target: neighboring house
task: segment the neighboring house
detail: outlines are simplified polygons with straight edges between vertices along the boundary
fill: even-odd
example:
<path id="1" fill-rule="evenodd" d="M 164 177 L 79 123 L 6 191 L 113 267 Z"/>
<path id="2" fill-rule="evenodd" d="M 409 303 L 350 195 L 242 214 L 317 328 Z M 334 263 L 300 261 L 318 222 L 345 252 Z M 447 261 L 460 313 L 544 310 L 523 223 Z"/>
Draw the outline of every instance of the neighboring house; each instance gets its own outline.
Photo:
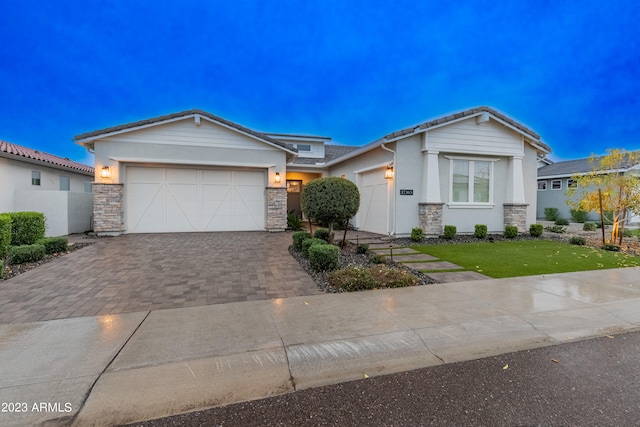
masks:
<path id="1" fill-rule="evenodd" d="M 473 232 L 475 224 L 486 224 L 491 232 L 502 232 L 505 225 L 517 225 L 521 231 L 536 220 L 536 161 L 551 151 L 535 132 L 490 108 L 480 107 L 444 117 L 393 133 L 362 147 L 331 145 L 329 137 L 260 133 L 200 110 L 191 110 L 77 135 L 75 141 L 95 153 L 96 171 L 94 194 L 95 230 L 102 234 L 157 232 L 243 230 L 284 230 L 288 211 L 299 211 L 299 191 L 306 182 L 322 176 L 338 176 L 354 181 L 361 191 L 361 207 L 352 224 L 358 229 L 396 236 L 408 235 L 413 227 L 422 227 L 428 235 L 440 234 L 445 224 L 456 225 L 460 233 Z"/>
<path id="2" fill-rule="evenodd" d="M 558 208 L 560 218 L 572 219 L 570 209 L 567 203 L 568 198 L 566 192 L 570 185 L 575 185 L 571 177 L 575 175 L 585 175 L 593 170 L 594 164 L 598 164 L 602 157 L 598 157 L 592 162 L 590 158 L 586 158 L 552 163 L 539 168 L 538 171 L 537 218 L 544 219 L 544 208 Z M 640 170 L 640 164 L 630 164 L 627 168 L 621 170 L 622 174 L 629 173 L 638 173 Z M 640 216 L 629 214 L 627 220 L 628 224 L 636 223 L 640 222 Z M 595 221 L 599 221 L 599 214 L 591 211 L 588 215 L 588 220 Z"/>
<path id="3" fill-rule="evenodd" d="M 90 231 L 93 206 L 91 183 L 94 177 L 94 168 L 70 160 L 0 140 L 0 181 L 2 185 L 0 189 L 0 212 L 35 211 L 44 213 L 46 219 L 46 236 L 57 236 Z"/>

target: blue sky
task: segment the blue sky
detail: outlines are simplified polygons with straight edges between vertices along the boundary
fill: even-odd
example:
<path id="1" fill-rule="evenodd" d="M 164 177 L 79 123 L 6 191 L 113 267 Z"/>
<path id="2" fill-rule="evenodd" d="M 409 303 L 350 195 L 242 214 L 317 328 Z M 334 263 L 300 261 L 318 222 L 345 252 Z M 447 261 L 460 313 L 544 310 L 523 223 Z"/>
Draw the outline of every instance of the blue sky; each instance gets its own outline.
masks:
<path id="1" fill-rule="evenodd" d="M 563 160 L 604 153 L 607 148 L 640 149 L 640 1 L 463 1 L 450 2 L 412 1 L 202 1 L 198 2 L 144 1 L 26 1 L 0 0 L 0 139 L 92 164 L 92 157 L 71 141 L 76 134 L 193 108 L 202 109 L 258 131 L 313 134 L 331 137 L 337 143 L 359 146 L 412 124 L 481 105 L 491 106 L 535 130 L 553 149 L 552 159 Z"/>

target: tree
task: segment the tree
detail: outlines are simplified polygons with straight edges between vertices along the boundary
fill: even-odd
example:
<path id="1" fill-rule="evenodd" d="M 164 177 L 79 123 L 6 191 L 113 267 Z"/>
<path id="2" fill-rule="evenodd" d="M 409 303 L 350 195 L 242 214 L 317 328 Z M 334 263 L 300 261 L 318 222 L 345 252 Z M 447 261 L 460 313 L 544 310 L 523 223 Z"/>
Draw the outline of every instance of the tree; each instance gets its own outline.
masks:
<path id="1" fill-rule="evenodd" d="M 352 182 L 346 179 L 335 177 L 328 177 L 312 180 L 303 187 L 301 195 L 301 200 L 302 210 L 306 217 L 315 221 L 328 224 L 329 234 L 329 240 L 332 241 L 333 237 L 333 223 L 345 224 L 356 214 L 359 208 L 360 196 L 357 186 Z"/>
<path id="2" fill-rule="evenodd" d="M 596 159 L 593 155 L 590 159 L 594 169 L 586 174 L 572 176 L 575 184 L 567 189 L 568 205 L 572 208 L 590 212 L 594 211 L 599 212 L 604 227 L 605 213 L 612 226 L 609 244 L 621 244 L 626 216 L 628 210 L 640 215 L 640 175 L 635 171 L 628 171 L 629 168 L 640 163 L 640 152 L 629 152 L 622 149 L 607 149 L 608 155 Z"/>

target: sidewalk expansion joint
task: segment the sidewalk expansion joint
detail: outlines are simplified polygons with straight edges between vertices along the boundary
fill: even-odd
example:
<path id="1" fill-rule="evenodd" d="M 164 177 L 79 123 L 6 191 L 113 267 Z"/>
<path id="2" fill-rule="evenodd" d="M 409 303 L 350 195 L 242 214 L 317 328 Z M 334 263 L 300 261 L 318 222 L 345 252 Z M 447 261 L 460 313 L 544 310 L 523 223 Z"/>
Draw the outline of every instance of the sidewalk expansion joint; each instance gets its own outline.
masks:
<path id="1" fill-rule="evenodd" d="M 89 388 L 87 392 L 84 396 L 80 405 L 74 416 L 73 416 L 69 425 L 73 425 L 79 415 L 82 411 L 86 402 L 93 391 L 97 383 L 102 376 L 108 369 L 115 360 L 130 341 L 137 332 L 148 317 L 152 311 L 148 311 L 144 318 L 140 322 L 138 326 L 134 329 L 130 335 L 114 355 L 105 366 L 103 370 L 99 373 Z"/>

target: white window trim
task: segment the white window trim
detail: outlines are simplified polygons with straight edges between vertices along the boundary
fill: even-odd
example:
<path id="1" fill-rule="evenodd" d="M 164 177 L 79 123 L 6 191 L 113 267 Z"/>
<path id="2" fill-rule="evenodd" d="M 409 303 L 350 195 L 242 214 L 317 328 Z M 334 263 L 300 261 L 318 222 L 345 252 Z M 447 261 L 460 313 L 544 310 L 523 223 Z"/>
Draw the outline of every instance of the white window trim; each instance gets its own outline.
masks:
<path id="1" fill-rule="evenodd" d="M 562 190 L 562 180 L 560 179 L 555 179 L 551 181 L 551 190 L 556 191 Z M 558 188 L 552 188 L 554 187 L 553 183 L 555 182 L 559 182 L 560 183 L 560 187 Z"/>
<path id="2" fill-rule="evenodd" d="M 449 169 L 449 198 L 448 207 L 453 208 L 492 208 L 495 206 L 493 196 L 494 198 L 494 163 L 500 159 L 496 158 L 470 157 L 466 156 L 443 156 L 450 160 Z M 489 198 L 489 202 L 455 202 L 452 200 L 453 196 L 453 162 L 456 160 L 463 160 L 471 162 L 490 162 Z M 470 166 L 469 171 L 469 197 L 472 197 L 473 193 L 472 174 L 472 169 Z"/>
<path id="3" fill-rule="evenodd" d="M 41 172 L 39 171 L 32 170 L 31 181 L 31 185 L 34 186 L 41 186 L 42 176 Z M 35 179 L 39 180 L 37 184 L 34 183 L 34 179 Z M 38 175 L 38 177 L 36 178 L 34 176 L 35 173 L 39 174 Z"/>
<path id="4" fill-rule="evenodd" d="M 548 187 L 548 181 L 546 180 L 541 180 L 539 181 L 538 182 L 538 191 L 547 191 Z M 543 189 L 542 190 L 539 186 L 540 183 L 545 183 L 545 185 Z"/>

